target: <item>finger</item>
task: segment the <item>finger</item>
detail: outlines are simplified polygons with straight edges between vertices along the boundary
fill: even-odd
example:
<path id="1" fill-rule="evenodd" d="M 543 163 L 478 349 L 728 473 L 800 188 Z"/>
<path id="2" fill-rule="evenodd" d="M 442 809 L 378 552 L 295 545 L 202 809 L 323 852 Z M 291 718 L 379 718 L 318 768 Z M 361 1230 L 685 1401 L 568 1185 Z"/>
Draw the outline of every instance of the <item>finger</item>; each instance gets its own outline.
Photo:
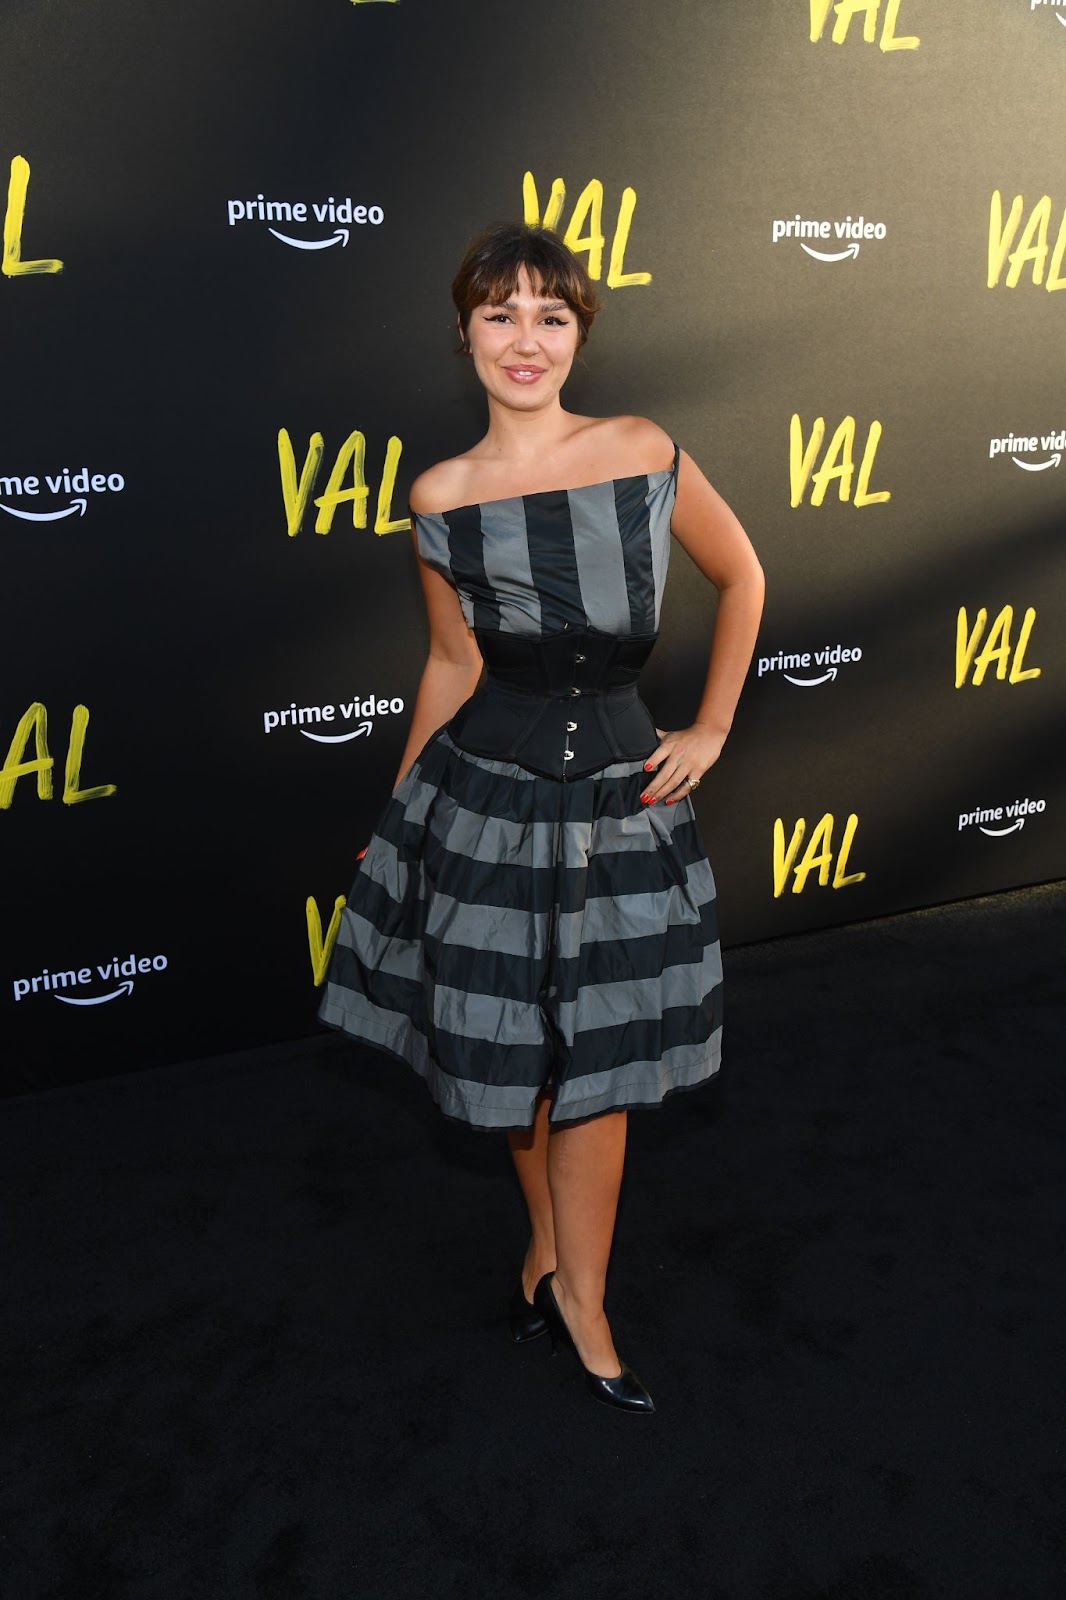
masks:
<path id="1" fill-rule="evenodd" d="M 694 792 L 694 787 L 688 780 L 687 775 L 683 782 L 681 783 L 666 796 L 665 804 L 674 804 L 686 797 L 690 797 Z"/>
<path id="2" fill-rule="evenodd" d="M 667 752 L 656 776 L 646 784 L 641 797 L 646 803 L 654 803 L 662 798 L 676 786 L 683 767 L 683 755 L 679 752 L 671 748 Z"/>
<path id="3" fill-rule="evenodd" d="M 659 745 L 645 761 L 645 771 L 653 771 L 659 766 L 669 752 L 670 747 L 667 742 L 672 736 L 666 731 L 656 727 L 655 731 L 660 741 Z"/>

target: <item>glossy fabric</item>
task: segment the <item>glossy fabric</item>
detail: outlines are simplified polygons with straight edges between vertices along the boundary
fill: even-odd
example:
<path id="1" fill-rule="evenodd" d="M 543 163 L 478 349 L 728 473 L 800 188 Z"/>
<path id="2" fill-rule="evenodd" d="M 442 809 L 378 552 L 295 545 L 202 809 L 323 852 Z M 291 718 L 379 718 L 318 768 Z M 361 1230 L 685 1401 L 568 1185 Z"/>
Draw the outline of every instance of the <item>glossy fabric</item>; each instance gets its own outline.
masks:
<path id="1" fill-rule="evenodd" d="M 627 1106 L 656 1104 L 672 1089 L 699 1082 L 718 1069 L 721 1025 L 721 967 L 716 935 L 714 886 L 690 802 L 642 806 L 650 722 L 632 681 L 653 641 L 666 571 L 674 471 L 415 518 L 420 550 L 455 586 L 487 659 L 488 681 L 449 725 L 432 736 L 387 804 L 355 879 L 333 953 L 320 1015 L 325 1022 L 397 1055 L 420 1072 L 443 1111 L 480 1128 L 529 1126 L 539 1092 L 549 1085 L 556 1124 Z M 636 751 L 626 754 L 618 729 L 626 720 Z"/>
<path id="2" fill-rule="evenodd" d="M 655 642 L 655 635 L 620 638 L 587 630 L 567 629 L 539 641 L 479 630 L 476 635 L 487 668 L 484 681 L 448 725 L 449 736 L 466 752 L 512 761 L 539 775 L 571 780 L 605 768 L 612 760 L 648 757 L 658 743 L 653 720 L 636 693 L 636 679 Z"/>

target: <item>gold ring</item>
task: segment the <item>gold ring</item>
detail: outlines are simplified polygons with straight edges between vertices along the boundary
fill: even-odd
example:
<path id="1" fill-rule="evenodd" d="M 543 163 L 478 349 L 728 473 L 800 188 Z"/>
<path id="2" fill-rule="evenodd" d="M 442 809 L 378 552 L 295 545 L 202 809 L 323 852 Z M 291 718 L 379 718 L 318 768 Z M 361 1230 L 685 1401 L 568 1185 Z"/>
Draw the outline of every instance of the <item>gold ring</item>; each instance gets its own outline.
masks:
<path id="1" fill-rule="evenodd" d="M 700 780 L 699 778 L 694 778 L 690 776 L 687 781 L 691 789 L 694 789 L 699 786 Z"/>

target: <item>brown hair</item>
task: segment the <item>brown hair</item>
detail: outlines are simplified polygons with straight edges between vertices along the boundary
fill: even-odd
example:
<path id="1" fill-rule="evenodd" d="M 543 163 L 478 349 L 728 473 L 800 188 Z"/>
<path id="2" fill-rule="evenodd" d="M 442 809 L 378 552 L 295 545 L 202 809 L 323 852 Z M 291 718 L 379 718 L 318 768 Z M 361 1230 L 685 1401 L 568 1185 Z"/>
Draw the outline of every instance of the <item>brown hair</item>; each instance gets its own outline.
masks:
<path id="1" fill-rule="evenodd" d="M 508 221 L 488 226 L 469 243 L 452 285 L 452 297 L 459 313 L 463 351 L 469 351 L 468 330 L 473 311 L 482 304 L 502 304 L 517 290 L 520 270 L 525 267 L 533 284 L 544 296 L 564 301 L 574 313 L 579 325 L 579 347 L 586 341 L 591 323 L 601 306 L 584 264 L 576 257 L 553 230 Z"/>

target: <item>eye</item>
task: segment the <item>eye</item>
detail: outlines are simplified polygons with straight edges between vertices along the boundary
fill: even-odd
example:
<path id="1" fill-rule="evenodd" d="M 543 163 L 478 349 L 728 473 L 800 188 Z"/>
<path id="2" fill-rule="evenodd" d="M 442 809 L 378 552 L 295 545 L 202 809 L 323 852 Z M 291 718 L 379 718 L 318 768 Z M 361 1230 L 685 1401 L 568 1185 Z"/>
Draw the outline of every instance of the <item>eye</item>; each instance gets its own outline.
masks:
<path id="1" fill-rule="evenodd" d="M 564 327 L 568 325 L 568 319 L 557 314 L 550 314 L 543 320 L 549 324 Z"/>
<path id="2" fill-rule="evenodd" d="M 510 320 L 509 314 L 503 311 L 487 315 L 485 320 L 492 322 L 505 322 Z"/>

